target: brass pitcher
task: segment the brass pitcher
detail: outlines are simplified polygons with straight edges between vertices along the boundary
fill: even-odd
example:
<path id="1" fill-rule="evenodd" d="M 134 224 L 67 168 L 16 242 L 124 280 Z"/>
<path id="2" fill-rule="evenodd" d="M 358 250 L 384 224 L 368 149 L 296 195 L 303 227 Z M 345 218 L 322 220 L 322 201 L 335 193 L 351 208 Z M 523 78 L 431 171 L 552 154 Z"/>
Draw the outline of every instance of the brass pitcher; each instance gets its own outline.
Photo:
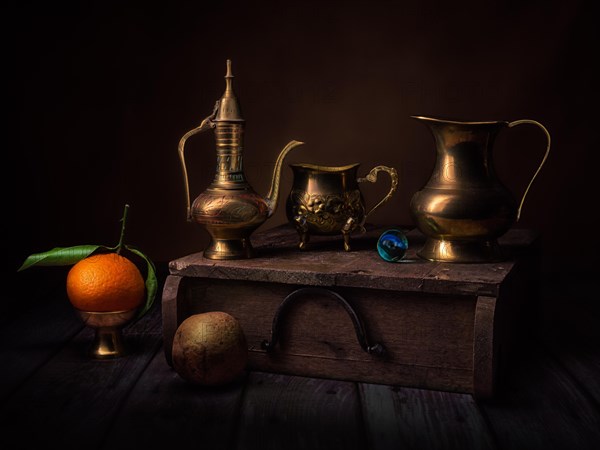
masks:
<path id="1" fill-rule="evenodd" d="M 427 238 L 424 246 L 416 253 L 426 260 L 467 263 L 500 261 L 505 258 L 496 240 L 519 220 L 526 196 L 532 184 L 548 157 L 551 141 L 550 134 L 542 124 L 533 120 L 470 122 L 459 122 L 419 116 L 411 117 L 428 126 L 434 137 L 437 151 L 436 163 L 430 178 L 424 187 L 412 196 L 410 209 L 417 227 Z M 519 204 L 497 177 L 494 167 L 492 154 L 494 139 L 501 130 L 523 124 L 532 124 L 541 128 L 547 137 L 547 148 L 544 156 L 528 185 Z"/>
<path id="2" fill-rule="evenodd" d="M 254 255 L 249 235 L 277 211 L 281 169 L 284 159 L 290 150 L 303 143 L 298 141 L 290 141 L 283 149 L 277 158 L 272 178 L 270 191 L 265 198 L 257 194 L 246 181 L 243 170 L 243 144 L 244 122 L 239 104 L 232 85 L 231 61 L 227 59 L 226 85 L 224 94 L 215 104 L 212 114 L 204 119 L 198 127 L 187 132 L 180 140 L 178 148 L 180 160 L 182 165 L 187 205 L 187 219 L 204 227 L 210 235 L 211 239 L 203 254 L 206 258 L 221 260 L 250 258 Z M 216 143 L 217 165 L 214 179 L 207 189 L 196 198 L 191 206 L 187 171 L 184 155 L 184 144 L 190 136 L 214 128 Z"/>
<path id="3" fill-rule="evenodd" d="M 357 178 L 358 163 L 343 166 L 331 167 L 308 164 L 290 164 L 293 174 L 293 181 L 292 188 L 286 203 L 286 214 L 289 222 L 295 226 L 300 238 L 299 249 L 305 249 L 309 240 L 310 235 L 331 235 L 341 233 L 343 237 L 345 250 L 350 252 L 350 236 L 354 231 L 365 232 L 364 224 L 368 216 L 390 199 L 397 188 L 398 182 L 397 171 L 393 168 L 382 166 L 374 167 L 365 178 Z M 364 199 L 359 187 L 359 183 L 368 181 L 373 183 L 377 181 L 377 175 L 381 170 L 388 173 L 391 179 L 390 189 L 386 196 L 367 212 Z"/>

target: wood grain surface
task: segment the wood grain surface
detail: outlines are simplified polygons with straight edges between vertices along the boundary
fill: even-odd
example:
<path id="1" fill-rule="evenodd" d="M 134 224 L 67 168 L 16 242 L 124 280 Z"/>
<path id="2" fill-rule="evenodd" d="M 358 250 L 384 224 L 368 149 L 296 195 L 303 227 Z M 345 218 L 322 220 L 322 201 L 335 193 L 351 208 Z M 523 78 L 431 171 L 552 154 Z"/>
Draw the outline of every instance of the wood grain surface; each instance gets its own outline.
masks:
<path id="1" fill-rule="evenodd" d="M 493 399 L 484 401 L 462 393 L 262 372 L 250 370 L 232 384 L 215 389 L 187 384 L 168 364 L 164 357 L 161 309 L 158 303 L 147 317 L 124 329 L 124 338 L 132 352 L 123 358 L 102 361 L 90 359 L 88 352 L 93 336 L 92 330 L 85 329 L 64 298 L 63 278 L 45 288 L 27 290 L 40 298 L 12 297 L 9 316 L 0 317 L 2 344 L 0 348 L 2 396 L 0 400 L 0 447 L 29 450 L 52 447 L 67 449 L 118 449 L 163 450 L 167 448 L 257 449 L 457 449 L 535 450 L 596 449 L 600 438 L 600 406 L 597 395 L 597 381 L 600 377 L 598 334 L 593 327 L 578 327 L 571 320 L 592 293 L 567 285 L 551 290 L 554 296 L 578 295 L 552 319 L 554 334 L 530 335 L 520 341 L 521 352 L 506 368 L 507 378 Z M 583 307 L 586 323 L 600 320 L 596 309 Z"/>

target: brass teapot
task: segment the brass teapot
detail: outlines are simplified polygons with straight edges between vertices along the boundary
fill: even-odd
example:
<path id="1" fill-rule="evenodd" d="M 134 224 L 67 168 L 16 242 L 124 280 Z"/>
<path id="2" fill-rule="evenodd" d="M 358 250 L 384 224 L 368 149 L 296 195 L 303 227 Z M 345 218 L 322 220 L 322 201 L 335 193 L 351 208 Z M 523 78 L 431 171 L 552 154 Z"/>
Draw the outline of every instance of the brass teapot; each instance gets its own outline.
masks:
<path id="1" fill-rule="evenodd" d="M 547 158 L 550 150 L 551 135 L 542 124 L 533 120 L 469 122 L 463 122 L 418 116 L 411 117 L 428 126 L 435 140 L 437 156 L 433 172 L 424 187 L 413 195 L 410 206 L 411 213 L 419 230 L 427 237 L 425 244 L 417 253 L 422 258 L 434 261 L 469 263 L 489 262 L 502 260 L 506 257 L 496 240 L 519 220 L 525 199 L 532 184 Z M 495 171 L 493 161 L 493 142 L 500 131 L 522 124 L 532 124 L 541 128 L 548 140 L 545 155 L 530 181 L 519 204 L 508 190 L 500 181 Z"/>
<path id="2" fill-rule="evenodd" d="M 226 85 L 224 94 L 215 104 L 212 114 L 205 118 L 200 125 L 184 134 L 179 143 L 178 149 L 184 177 L 187 206 L 187 219 L 204 227 L 210 235 L 211 239 L 203 254 L 206 258 L 221 260 L 252 258 L 253 252 L 250 237 L 251 233 L 273 215 L 277 207 L 282 163 L 287 154 L 302 142 L 292 140 L 281 151 L 276 161 L 270 190 L 266 197 L 262 197 L 254 191 L 246 180 L 243 170 L 243 144 L 244 122 L 239 104 L 232 85 L 231 61 L 227 59 Z M 216 141 L 217 167 L 214 180 L 205 191 L 198 196 L 190 206 L 189 184 L 184 154 L 184 144 L 190 136 L 214 128 Z"/>

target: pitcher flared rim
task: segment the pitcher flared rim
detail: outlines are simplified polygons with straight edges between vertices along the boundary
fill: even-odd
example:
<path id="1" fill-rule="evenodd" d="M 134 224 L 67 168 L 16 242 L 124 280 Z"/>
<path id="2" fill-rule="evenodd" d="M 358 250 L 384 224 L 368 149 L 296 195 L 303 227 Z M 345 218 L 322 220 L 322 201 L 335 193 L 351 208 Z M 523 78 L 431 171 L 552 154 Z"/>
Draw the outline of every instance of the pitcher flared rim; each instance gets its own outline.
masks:
<path id="1" fill-rule="evenodd" d="M 446 119 L 425 116 L 413 115 L 409 118 L 411 118 L 428 122 L 443 124 L 472 126 L 473 125 L 508 125 L 508 121 L 501 120 L 479 121 L 462 121 Z"/>
<path id="2" fill-rule="evenodd" d="M 342 172 L 358 167 L 361 163 L 355 163 L 342 166 L 330 166 L 320 165 L 308 163 L 294 163 L 289 165 L 290 167 L 294 168 L 307 169 L 317 171 L 334 173 L 338 172 Z"/>

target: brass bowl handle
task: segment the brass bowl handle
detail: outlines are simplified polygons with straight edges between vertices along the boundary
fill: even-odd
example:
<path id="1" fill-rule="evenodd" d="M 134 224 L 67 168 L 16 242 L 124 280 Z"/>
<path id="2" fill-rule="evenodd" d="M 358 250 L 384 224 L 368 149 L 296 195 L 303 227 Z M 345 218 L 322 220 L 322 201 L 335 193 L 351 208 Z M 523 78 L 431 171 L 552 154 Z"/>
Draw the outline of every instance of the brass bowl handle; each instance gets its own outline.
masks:
<path id="1" fill-rule="evenodd" d="M 191 211 L 191 207 L 189 187 L 188 177 L 184 153 L 184 148 L 186 140 L 193 135 L 215 127 L 216 125 L 213 121 L 215 118 L 219 107 L 220 101 L 217 101 L 211 115 L 204 119 L 199 126 L 189 131 L 183 135 L 179 142 L 178 149 L 179 156 L 182 166 L 185 189 L 187 213 L 187 220 L 192 221 Z"/>
<path id="2" fill-rule="evenodd" d="M 523 124 L 532 124 L 537 126 L 541 128 L 545 134 L 547 139 L 547 145 L 545 154 L 539 166 L 535 172 L 528 185 L 523 195 L 520 203 L 518 209 L 517 214 L 516 221 L 519 221 L 521 215 L 521 211 L 526 197 L 530 188 L 542 167 L 546 161 L 550 151 L 551 143 L 551 137 L 547 129 L 540 123 L 534 120 L 523 119 L 515 121 L 509 123 L 508 126 L 511 127 L 517 126 Z"/>
<path id="3" fill-rule="evenodd" d="M 280 319 L 291 303 L 298 297 L 308 294 L 317 294 L 322 295 L 324 294 L 337 301 L 341 304 L 350 317 L 353 323 L 358 341 L 361 347 L 365 352 L 379 356 L 385 355 L 385 349 L 383 345 L 379 343 L 369 344 L 363 324 L 358 315 L 347 301 L 340 295 L 329 289 L 314 287 L 296 289 L 286 297 L 279 306 L 275 313 L 273 321 L 270 340 L 265 340 L 261 343 L 261 347 L 268 352 L 273 351 L 277 344 L 279 339 L 279 331 Z"/>
<path id="4" fill-rule="evenodd" d="M 365 219 L 377 209 L 382 205 L 389 200 L 396 190 L 398 185 L 398 177 L 396 169 L 390 167 L 384 166 L 375 166 L 369 173 L 366 177 L 356 179 L 359 183 L 367 181 L 373 183 L 377 182 L 377 176 L 378 172 L 383 171 L 388 173 L 391 179 L 391 184 L 390 189 L 386 196 L 375 205 L 364 217 L 363 224 Z"/>

